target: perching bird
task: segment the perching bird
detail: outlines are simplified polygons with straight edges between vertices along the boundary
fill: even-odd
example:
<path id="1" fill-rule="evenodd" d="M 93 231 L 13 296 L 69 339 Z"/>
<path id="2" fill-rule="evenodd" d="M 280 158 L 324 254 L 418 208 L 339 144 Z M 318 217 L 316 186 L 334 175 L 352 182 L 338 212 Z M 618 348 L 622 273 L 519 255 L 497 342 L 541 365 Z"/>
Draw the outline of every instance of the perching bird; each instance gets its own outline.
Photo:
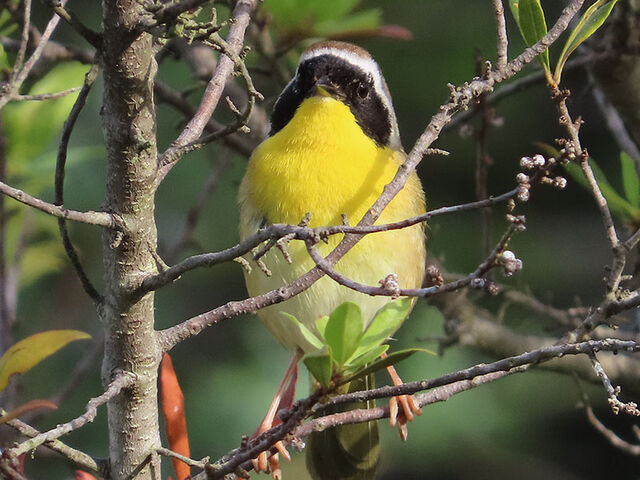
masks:
<path id="1" fill-rule="evenodd" d="M 391 98 L 379 66 L 366 50 L 351 44 L 333 41 L 324 41 L 312 45 L 302 55 L 295 75 L 274 104 L 269 137 L 253 153 L 239 191 L 241 239 L 245 239 L 266 225 L 277 223 L 298 224 L 310 212 L 310 227 L 342 224 L 344 217 L 354 226 L 380 195 L 405 159 Z M 299 354 L 312 352 L 314 348 L 281 312 L 291 314 L 312 331 L 316 331 L 316 318 L 329 314 L 345 301 L 352 301 L 360 306 L 366 328 L 376 312 L 392 298 L 385 296 L 369 296 L 343 286 L 325 275 L 302 293 L 284 302 L 259 310 L 259 317 L 276 339 L 293 353 L 294 357 L 272 406 L 258 432 L 270 428 L 284 392 L 294 376 Z M 425 253 L 423 225 L 416 225 L 408 228 L 371 234 L 361 239 L 335 266 L 336 271 L 358 282 L 375 286 L 391 273 L 396 274 L 401 288 L 421 287 L 424 273 Z M 307 463 L 314 478 L 371 478 L 377 462 L 377 432 L 375 423 L 329 429 L 322 438 L 311 439 Z M 261 258 L 271 275 L 256 268 L 245 274 L 248 291 L 254 296 L 288 284 L 315 266 L 302 241 L 292 240 L 288 246 L 290 264 L 278 249 L 271 249 Z M 425 212 L 425 199 L 418 176 L 413 172 L 404 187 L 385 209 L 376 223 L 381 224 L 402 220 Z M 318 248 L 325 257 L 337 244 L 343 236 L 333 235 L 326 244 L 319 244 Z M 403 405 L 407 418 L 420 410 L 405 397 Z M 267 470 L 265 454 L 256 465 L 260 470 Z"/>

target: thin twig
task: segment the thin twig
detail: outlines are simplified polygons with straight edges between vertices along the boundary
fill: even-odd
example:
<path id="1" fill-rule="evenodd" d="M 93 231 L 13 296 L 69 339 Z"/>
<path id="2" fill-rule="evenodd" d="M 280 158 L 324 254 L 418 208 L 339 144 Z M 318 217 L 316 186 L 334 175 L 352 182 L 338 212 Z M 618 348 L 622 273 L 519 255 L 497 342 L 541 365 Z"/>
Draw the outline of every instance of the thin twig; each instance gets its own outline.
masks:
<path id="1" fill-rule="evenodd" d="M 203 469 L 205 468 L 205 464 L 208 463 L 209 457 L 198 461 L 185 456 L 164 447 L 161 447 L 155 450 L 159 454 L 167 457 L 176 458 L 180 460 L 190 466 L 198 468 Z"/>
<path id="2" fill-rule="evenodd" d="M 139 296 L 168 284 L 179 278 L 182 274 L 194 269 L 202 267 L 210 267 L 220 263 L 230 261 L 252 251 L 256 247 L 267 240 L 277 240 L 292 235 L 297 239 L 317 242 L 332 235 L 345 234 L 365 234 L 406 228 L 427 221 L 433 217 L 478 209 L 504 202 L 518 194 L 518 187 L 501 195 L 483 200 L 454 206 L 441 207 L 412 218 L 387 224 L 354 226 L 344 225 L 311 228 L 301 225 L 272 224 L 236 245 L 218 252 L 197 255 L 187 258 L 176 265 L 162 272 L 145 278 L 139 288 L 133 295 Z"/>
<path id="3" fill-rule="evenodd" d="M 33 53 L 31 55 L 17 76 L 14 83 L 17 92 L 28 76 L 32 69 L 40 58 L 51 36 L 55 30 L 60 20 L 57 15 L 53 15 L 46 26 Z M 59 4 L 64 5 L 67 0 L 61 0 Z"/>
<path id="4" fill-rule="evenodd" d="M 178 93 L 160 81 L 156 81 L 154 85 L 154 93 L 158 101 L 168 104 L 181 113 L 186 117 L 190 118 L 194 116 L 196 112 L 196 108 Z M 258 143 L 257 139 L 238 133 L 234 133 L 229 135 L 221 137 L 222 142 L 227 146 L 235 151 L 248 158 Z M 209 133 L 218 133 L 223 131 L 225 126 L 211 117 L 204 130 Z"/>
<path id="5" fill-rule="evenodd" d="M 20 43 L 20 47 L 17 53 L 10 82 L 12 83 L 16 81 L 17 74 L 22 68 L 28 45 L 29 41 L 29 32 L 31 25 L 31 6 L 32 4 L 31 0 L 25 0 L 24 3 L 23 25 Z"/>
<path id="6" fill-rule="evenodd" d="M 569 22 L 581 7 L 584 0 L 572 0 L 559 17 L 555 24 L 541 40 L 526 50 L 503 69 L 496 70 L 485 79 L 476 79 L 459 87 L 450 86 L 451 93 L 449 102 L 441 106 L 439 111 L 431 120 L 391 182 L 386 186 L 378 199 L 359 222 L 359 226 L 372 225 L 386 206 L 403 187 L 413 171 L 431 145 L 439 136 L 443 128 L 457 112 L 465 109 L 478 95 L 492 90 L 494 85 L 513 76 L 553 43 L 568 26 Z M 227 318 L 254 311 L 286 300 L 308 288 L 325 273 L 318 267 L 316 267 L 290 284 L 242 301 L 234 301 L 192 318 L 158 333 L 160 343 L 165 351 L 187 338 L 196 335 L 209 326 Z M 347 234 L 334 250 L 325 260 L 332 266 L 341 258 L 362 238 L 362 234 Z"/>
<path id="7" fill-rule="evenodd" d="M 540 69 L 502 85 L 494 91 L 484 97 L 486 104 L 490 106 L 494 105 L 511 96 L 538 84 L 543 85 L 546 81 L 545 71 Z M 563 70 L 566 71 L 582 67 L 600 59 L 608 57 L 610 54 L 586 54 L 572 59 L 568 61 Z M 479 112 L 475 109 L 470 109 L 456 116 L 444 129 L 447 131 L 467 122 Z"/>
<path id="8" fill-rule="evenodd" d="M 619 400 L 618 396 L 620 393 L 620 387 L 614 387 L 604 369 L 593 352 L 590 356 L 592 366 L 597 377 L 601 380 L 606 392 L 608 396 L 608 402 L 614 414 L 624 413 L 635 416 L 640 416 L 637 403 L 633 402 L 629 402 L 625 403 Z"/>
<path id="9" fill-rule="evenodd" d="M 90 400 L 87 404 L 83 414 L 66 423 L 59 425 L 55 428 L 37 435 L 30 439 L 21 443 L 15 447 L 11 448 L 11 452 L 17 456 L 34 449 L 40 445 L 57 439 L 64 435 L 76 430 L 93 421 L 97 414 L 97 407 L 105 404 L 120 393 L 122 390 L 127 388 L 133 384 L 135 377 L 133 373 L 123 372 L 110 383 L 103 394 Z"/>
<path id="10" fill-rule="evenodd" d="M 99 51 L 102 45 L 102 38 L 100 34 L 92 30 L 85 25 L 71 12 L 66 9 L 65 6 L 66 1 L 54 0 L 47 0 L 45 3 L 61 18 L 69 25 L 80 35 L 95 48 Z"/>
<path id="11" fill-rule="evenodd" d="M 518 227 L 513 224 L 511 224 L 501 239 L 488 256 L 476 269 L 475 271 L 464 277 L 455 281 L 441 285 L 423 288 L 403 289 L 388 289 L 384 286 L 372 286 L 363 284 L 355 281 L 339 273 L 335 270 L 309 241 L 307 241 L 307 249 L 309 254 L 316 264 L 326 274 L 336 282 L 355 291 L 369 295 L 376 296 L 389 296 L 393 297 L 404 296 L 413 296 L 425 298 L 446 292 L 452 292 L 469 285 L 476 280 L 481 278 L 495 266 L 498 255 L 503 252 L 514 233 L 517 231 Z"/>
<path id="12" fill-rule="evenodd" d="M 100 67 L 96 64 L 91 67 L 85 78 L 85 82 L 64 125 L 62 135 L 58 149 L 55 173 L 55 198 L 54 205 L 60 206 L 64 205 L 64 182 L 68 145 L 75 125 L 80 113 L 85 106 L 86 100 L 97 77 Z M 79 279 L 84 290 L 91 299 L 97 304 L 102 303 L 102 296 L 93 285 L 85 271 L 81 263 L 76 250 L 70 238 L 65 218 L 58 218 L 58 224 L 60 233 L 65 251 Z"/>
<path id="13" fill-rule="evenodd" d="M 608 100 L 602 90 L 595 85 L 592 92 L 597 105 L 605 120 L 608 129 L 620 149 L 628 154 L 634 162 L 636 166 L 636 171 L 640 173 L 640 150 L 629 134 L 619 113 Z"/>
<path id="14" fill-rule="evenodd" d="M 316 403 L 317 397 L 311 396 L 298 401 L 288 413 L 284 415 L 284 423 L 251 440 L 244 446 L 229 453 L 209 467 L 208 478 L 201 474 L 195 477 L 196 480 L 221 478 L 226 474 L 234 471 L 262 451 L 269 449 L 278 441 L 283 439 L 291 430 L 287 427 L 299 421 L 310 414 L 321 412 L 326 406 L 384 398 L 405 394 L 411 394 L 424 390 L 430 390 L 439 387 L 455 385 L 461 382 L 484 383 L 503 377 L 502 372 L 517 372 L 523 367 L 570 355 L 591 354 L 598 351 L 640 352 L 640 343 L 607 339 L 600 341 L 592 341 L 547 347 L 487 364 L 479 364 L 472 367 L 435 378 L 406 383 L 398 386 L 387 386 L 365 391 L 331 397 L 326 403 Z M 369 419 L 367 410 L 358 411 L 363 416 L 357 421 L 366 421 L 382 417 L 385 411 L 381 409 L 375 409 Z M 442 398 L 444 400 L 457 393 L 467 390 L 469 385 L 461 384 L 444 394 Z M 302 425 L 301 432 L 309 434 Z"/>
<path id="15" fill-rule="evenodd" d="M 242 49 L 245 32 L 250 22 L 250 16 L 256 5 L 256 0 L 239 0 L 234 8 L 233 19 L 227 39 L 227 50 L 220 56 L 216 70 L 206 88 L 200 105 L 196 113 L 169 149 L 162 154 L 156 181 L 158 185 L 166 176 L 181 156 L 185 147 L 197 141 L 204 130 L 217 106 L 220 99 L 226 82 L 231 75 L 236 64 L 231 55 L 239 55 Z"/>
<path id="16" fill-rule="evenodd" d="M 164 255 L 168 262 L 171 262 L 174 257 L 186 246 L 193 242 L 193 235 L 202 214 L 207 204 L 210 197 L 217 187 L 221 176 L 229 164 L 225 159 L 216 163 L 212 161 L 210 173 L 204 185 L 195 202 L 189 209 L 186 215 L 185 223 L 179 238 L 173 246 L 166 251 Z"/>
<path id="17" fill-rule="evenodd" d="M 181 1 L 164 5 L 154 10 L 155 6 L 151 7 L 145 7 L 153 14 L 153 21 L 142 20 L 137 29 L 149 31 L 161 25 L 173 23 L 180 14 L 197 8 L 205 4 L 214 1 L 212 0 L 181 0 Z"/>
<path id="18" fill-rule="evenodd" d="M 0 181 L 0 193 L 1 193 L 31 207 L 53 216 L 91 225 L 93 225 L 120 231 L 124 230 L 124 222 L 120 217 L 115 214 L 99 211 L 87 211 L 85 212 L 72 210 L 46 202 L 38 198 L 31 196 L 23 191 L 10 186 L 5 183 Z"/>
<path id="19" fill-rule="evenodd" d="M 590 405 L 585 401 L 583 401 L 583 407 L 586 415 L 589 422 L 611 445 L 620 450 L 631 455 L 640 456 L 640 445 L 632 444 L 621 438 L 613 431 L 606 427 L 595 415 Z"/>
<path id="20" fill-rule="evenodd" d="M 496 25 L 497 47 L 497 65 L 498 69 L 502 69 L 506 67 L 507 61 L 508 38 L 506 28 L 506 23 L 503 4 L 502 0 L 492 0 Z"/>
<path id="21" fill-rule="evenodd" d="M 332 397 L 325 405 L 333 405 L 370 400 L 380 398 L 386 398 L 403 394 L 411 394 L 421 391 L 463 380 L 471 380 L 478 376 L 501 371 L 508 371 L 514 368 L 526 365 L 534 365 L 555 358 L 571 355 L 585 354 L 589 355 L 602 351 L 606 351 L 634 353 L 640 352 L 640 344 L 633 341 L 626 341 L 615 339 L 606 339 L 602 340 L 591 340 L 583 342 L 548 346 L 532 351 L 506 358 L 487 364 L 481 364 L 431 380 L 424 380 L 409 382 L 399 386 L 387 386 L 365 391 L 346 394 Z"/>
<path id="22" fill-rule="evenodd" d="M 21 95 L 17 95 L 13 97 L 13 101 L 41 101 L 60 98 L 73 93 L 80 91 L 83 87 L 72 87 L 61 91 L 50 93 L 41 94 Z"/>
<path id="23" fill-rule="evenodd" d="M 96 474 L 105 478 L 109 478 L 107 474 L 109 466 L 108 461 L 92 457 L 80 450 L 70 447 L 59 440 L 50 440 L 43 443 L 42 446 L 47 448 L 60 454 L 67 458 L 77 466 L 92 473 Z M 7 422 L 8 425 L 27 437 L 34 438 L 42 434 L 41 432 L 20 420 L 17 419 Z"/>

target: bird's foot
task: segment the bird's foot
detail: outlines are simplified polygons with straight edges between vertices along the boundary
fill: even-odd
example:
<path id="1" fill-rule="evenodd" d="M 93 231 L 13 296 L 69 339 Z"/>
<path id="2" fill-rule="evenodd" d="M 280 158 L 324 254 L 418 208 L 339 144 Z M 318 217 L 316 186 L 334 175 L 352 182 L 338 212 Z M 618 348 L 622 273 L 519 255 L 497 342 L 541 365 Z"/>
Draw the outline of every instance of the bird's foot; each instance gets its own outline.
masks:
<path id="1" fill-rule="evenodd" d="M 416 415 L 422 415 L 422 411 L 415 398 L 411 395 L 402 394 L 389 399 L 389 420 L 392 427 L 398 427 L 399 434 L 402 441 L 406 441 L 408 434 L 407 422 L 412 421 Z M 403 383 L 392 364 L 386 368 L 395 387 Z M 386 353 L 381 356 L 386 358 Z"/>
<path id="2" fill-rule="evenodd" d="M 391 398 L 389 401 L 389 415 L 390 425 L 393 427 L 398 427 L 399 434 L 402 441 L 406 441 L 408 434 L 407 422 L 412 421 L 416 415 L 422 415 L 422 411 L 415 399 L 412 395 L 400 395 Z"/>
<path id="3" fill-rule="evenodd" d="M 271 473 L 272 478 L 275 480 L 281 480 L 282 476 L 282 472 L 280 468 L 279 457 L 281 454 L 286 460 L 290 461 L 291 459 L 290 455 L 282 441 L 279 441 L 274 444 L 274 448 L 279 452 L 271 455 L 266 451 L 260 453 L 257 458 L 251 460 L 256 473 Z M 259 432 L 256 436 L 260 434 Z"/>
<path id="4" fill-rule="evenodd" d="M 277 412 L 282 410 L 291 408 L 295 395 L 295 389 L 298 370 L 297 363 L 302 354 L 296 351 L 292 358 L 283 379 L 264 419 L 254 433 L 251 438 L 255 438 L 283 422 L 277 417 Z M 273 480 L 281 480 L 282 474 L 279 463 L 279 455 L 290 461 L 291 458 L 289 453 L 286 449 L 283 441 L 279 440 L 273 446 L 278 452 L 270 455 L 269 451 L 262 451 L 256 458 L 252 459 L 254 470 L 258 473 L 271 473 Z"/>

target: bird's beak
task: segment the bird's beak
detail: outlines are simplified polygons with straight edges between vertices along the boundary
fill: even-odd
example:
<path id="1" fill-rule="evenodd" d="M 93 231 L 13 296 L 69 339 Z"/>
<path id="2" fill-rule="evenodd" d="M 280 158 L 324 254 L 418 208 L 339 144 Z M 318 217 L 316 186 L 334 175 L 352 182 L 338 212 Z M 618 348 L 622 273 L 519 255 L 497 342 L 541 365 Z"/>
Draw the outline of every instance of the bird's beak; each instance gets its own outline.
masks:
<path id="1" fill-rule="evenodd" d="M 326 75 L 316 80 L 315 85 L 315 95 L 322 97 L 329 97 L 339 99 L 341 95 L 338 89 L 331 81 Z"/>

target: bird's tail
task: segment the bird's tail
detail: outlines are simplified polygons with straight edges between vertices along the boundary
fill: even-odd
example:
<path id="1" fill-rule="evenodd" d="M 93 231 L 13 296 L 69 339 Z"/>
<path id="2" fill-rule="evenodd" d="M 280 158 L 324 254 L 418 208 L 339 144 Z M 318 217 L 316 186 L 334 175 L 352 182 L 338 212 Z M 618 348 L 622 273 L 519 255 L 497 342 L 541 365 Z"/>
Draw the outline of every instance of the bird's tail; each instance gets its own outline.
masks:
<path id="1" fill-rule="evenodd" d="M 323 431 L 312 433 L 307 442 L 306 464 L 310 474 L 314 480 L 368 480 L 374 478 L 380 455 L 380 448 L 378 426 L 378 422 L 372 422 L 345 425 L 329 428 Z M 374 401 L 368 402 L 356 402 L 337 406 L 323 411 L 323 415 L 357 409 L 374 407 Z M 374 378 L 372 374 L 361 379 L 355 380 L 348 385 L 348 392 L 354 392 L 374 388 Z"/>

